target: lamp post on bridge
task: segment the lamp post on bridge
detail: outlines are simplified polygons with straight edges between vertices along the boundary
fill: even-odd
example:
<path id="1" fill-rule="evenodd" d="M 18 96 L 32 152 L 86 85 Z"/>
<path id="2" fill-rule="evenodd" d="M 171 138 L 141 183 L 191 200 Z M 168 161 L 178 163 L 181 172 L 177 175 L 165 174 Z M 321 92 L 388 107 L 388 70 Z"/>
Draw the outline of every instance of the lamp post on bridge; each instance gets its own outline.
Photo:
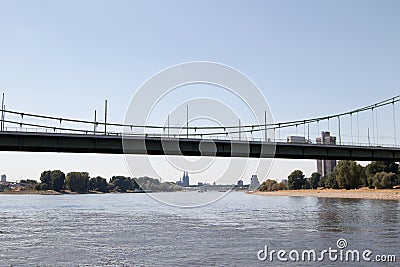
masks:
<path id="1" fill-rule="evenodd" d="M 96 133 L 97 119 L 97 110 L 94 110 L 94 130 L 93 131 L 95 135 Z"/>
<path id="2" fill-rule="evenodd" d="M 266 143 L 268 139 L 267 132 L 267 111 L 264 111 L 264 125 L 265 137 L 265 141 Z"/>
<path id="3" fill-rule="evenodd" d="M 4 108 L 5 110 L 4 101 L 5 95 L 3 91 L 2 98 L 2 103 L 1 110 L 2 108 L 1 119 L 1 131 L 5 130 L 4 129 Z"/>
<path id="4" fill-rule="evenodd" d="M 106 128 L 107 126 L 107 98 L 105 101 L 105 113 L 104 128 L 104 133 L 106 136 L 107 132 Z"/>
<path id="5" fill-rule="evenodd" d="M 189 108 L 187 104 L 186 109 L 186 133 L 188 139 L 189 137 Z"/>

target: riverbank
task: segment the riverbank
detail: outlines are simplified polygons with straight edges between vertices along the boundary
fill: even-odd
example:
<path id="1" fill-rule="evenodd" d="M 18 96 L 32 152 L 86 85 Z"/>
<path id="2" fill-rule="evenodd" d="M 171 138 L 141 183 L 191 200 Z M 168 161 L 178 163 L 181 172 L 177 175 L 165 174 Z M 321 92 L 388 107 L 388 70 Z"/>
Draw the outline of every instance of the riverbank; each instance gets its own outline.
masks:
<path id="1" fill-rule="evenodd" d="M 35 190 L 31 189 L 26 189 L 28 190 L 7 190 L 0 192 L 0 194 L 34 194 L 51 195 L 59 195 L 63 194 L 63 193 L 52 190 L 40 191 Z"/>
<path id="2" fill-rule="evenodd" d="M 334 189 L 294 190 L 284 190 L 263 192 L 257 191 L 250 193 L 252 194 L 268 196 L 282 196 L 305 197 L 310 197 L 333 198 L 338 198 L 361 199 L 367 199 L 390 200 L 400 200 L 400 189 L 376 189 L 360 188 L 362 189 L 348 190 Z"/>
<path id="3" fill-rule="evenodd" d="M 32 189 L 26 189 L 22 190 L 7 190 L 0 192 L 0 194 L 21 194 L 19 195 L 26 194 L 31 194 L 50 195 L 54 195 L 73 194 L 114 194 L 133 193 L 146 193 L 144 190 L 136 191 L 129 190 L 125 192 L 110 192 L 90 191 L 82 193 L 73 192 L 69 190 L 67 190 L 59 192 L 52 190 L 39 191 Z M 152 191 L 147 191 L 150 192 Z"/>

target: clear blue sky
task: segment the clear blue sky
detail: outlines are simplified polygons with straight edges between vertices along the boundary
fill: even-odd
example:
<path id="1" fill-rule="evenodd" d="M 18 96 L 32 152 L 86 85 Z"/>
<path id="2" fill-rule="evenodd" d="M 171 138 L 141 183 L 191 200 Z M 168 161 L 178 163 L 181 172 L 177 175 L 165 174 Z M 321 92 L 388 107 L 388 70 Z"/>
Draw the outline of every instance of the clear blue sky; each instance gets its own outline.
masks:
<path id="1" fill-rule="evenodd" d="M 201 60 L 220 62 L 237 68 L 255 81 L 268 100 L 276 121 L 299 119 L 345 111 L 397 95 L 400 91 L 400 1 L 394 1 L 150 1 L 8 1 L 0 0 L 0 90 L 6 93 L 6 108 L 28 112 L 84 119 L 92 119 L 94 109 L 103 111 L 103 101 L 107 98 L 109 102 L 110 120 L 121 122 L 133 93 L 151 75 L 169 66 L 188 61 Z M 66 172 L 74 170 L 87 170 L 92 175 L 128 174 L 122 156 L 11 153 L 3 152 L 0 156 L 0 172 L 5 173 L 12 179 L 23 177 L 37 178 L 42 170 L 59 168 Z M 284 178 L 292 169 L 301 168 L 308 174 L 315 170 L 315 161 L 279 160 L 270 172 L 273 178 Z M 146 175 L 143 170 L 134 175 Z"/>

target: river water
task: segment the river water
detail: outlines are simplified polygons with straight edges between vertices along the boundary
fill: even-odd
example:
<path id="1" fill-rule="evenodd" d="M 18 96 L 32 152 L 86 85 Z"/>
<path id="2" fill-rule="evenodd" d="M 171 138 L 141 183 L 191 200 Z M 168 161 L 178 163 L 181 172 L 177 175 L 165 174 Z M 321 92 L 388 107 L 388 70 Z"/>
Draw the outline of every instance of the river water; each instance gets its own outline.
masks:
<path id="1" fill-rule="evenodd" d="M 397 263 L 386 262 L 381 266 L 396 266 L 400 260 L 400 201 L 394 201 L 335 199 L 307 197 L 271 197 L 232 192 L 217 202 L 198 208 L 176 208 L 157 202 L 145 194 L 53 195 L 0 195 L 0 266 L 203 266 L 309 266 L 309 262 L 280 261 L 276 259 L 263 261 L 259 260 L 257 254 L 267 246 L 269 250 L 297 250 L 314 249 L 318 251 L 331 247 L 338 249 L 337 241 L 340 237 L 347 240 L 347 249 L 371 250 L 374 254 L 397 254 Z M 160 193 L 171 194 L 174 198 L 187 197 L 191 194 L 196 197 L 201 194 L 217 194 L 217 192 L 200 193 L 196 192 L 182 193 Z M 326 255 L 323 264 L 327 266 L 341 266 L 350 264 L 331 260 Z M 355 265 L 361 266 L 377 266 L 377 263 L 360 262 Z"/>

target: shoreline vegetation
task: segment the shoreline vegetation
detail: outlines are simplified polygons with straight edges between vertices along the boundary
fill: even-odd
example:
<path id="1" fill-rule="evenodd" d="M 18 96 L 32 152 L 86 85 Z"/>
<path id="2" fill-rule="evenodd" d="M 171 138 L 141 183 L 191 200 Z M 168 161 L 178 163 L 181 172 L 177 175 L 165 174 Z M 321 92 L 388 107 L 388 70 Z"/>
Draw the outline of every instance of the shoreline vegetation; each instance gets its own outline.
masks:
<path id="1" fill-rule="evenodd" d="M 324 177 L 319 173 L 315 172 L 307 179 L 301 170 L 295 170 L 289 175 L 287 180 L 279 183 L 277 181 L 269 179 L 263 182 L 253 194 L 269 196 L 280 196 L 313 197 L 346 198 L 396 200 L 400 200 L 400 165 L 394 162 L 378 162 L 374 161 L 364 167 L 354 161 L 340 160 L 329 174 Z"/>
<path id="2" fill-rule="evenodd" d="M 0 192 L 0 194 L 9 194 L 16 195 L 31 194 L 38 195 L 36 194 L 43 195 L 65 195 L 72 194 L 70 195 L 85 194 L 94 194 L 123 193 L 144 193 L 147 191 L 141 190 L 134 191 L 128 190 L 124 192 L 113 191 L 109 192 L 92 191 L 84 192 L 73 192 L 69 190 L 60 191 L 50 190 L 45 190 L 25 189 L 18 189 L 16 190 L 7 190 Z"/>
<path id="3" fill-rule="evenodd" d="M 148 177 L 142 177 L 134 178 L 122 176 L 112 176 L 107 182 L 107 179 L 99 176 L 91 178 L 87 172 L 70 172 L 65 175 L 61 170 L 48 170 L 41 173 L 39 182 L 35 180 L 21 180 L 17 183 L 0 183 L 0 193 L 5 194 L 44 194 L 48 195 L 69 194 L 88 194 L 111 193 L 135 193 L 154 192 L 169 192 L 182 190 L 182 188 L 174 183 L 170 182 L 161 182 L 161 180 Z"/>

